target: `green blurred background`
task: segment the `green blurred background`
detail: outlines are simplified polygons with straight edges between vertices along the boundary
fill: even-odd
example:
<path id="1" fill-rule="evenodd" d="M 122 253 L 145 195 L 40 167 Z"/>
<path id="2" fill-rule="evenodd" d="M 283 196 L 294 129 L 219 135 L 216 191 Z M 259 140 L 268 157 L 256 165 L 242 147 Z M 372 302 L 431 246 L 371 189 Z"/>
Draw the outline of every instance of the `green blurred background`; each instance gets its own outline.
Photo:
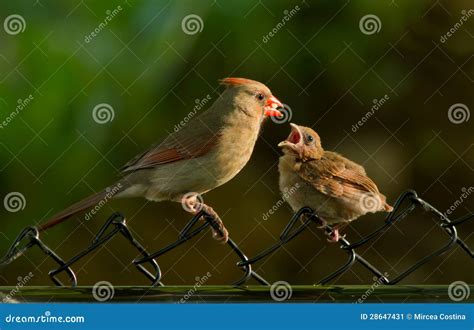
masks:
<path id="1" fill-rule="evenodd" d="M 457 102 L 473 109 L 474 47 L 474 17 L 470 17 L 443 43 L 440 38 L 466 15 L 461 11 L 474 8 L 472 1 L 222 1 L 19 1 L 0 3 L 2 23 L 11 14 L 21 15 L 25 22 L 24 31 L 13 35 L 0 30 L 0 120 L 8 117 L 22 99 L 34 98 L 0 133 L 0 198 L 19 191 L 27 200 L 24 209 L 11 213 L 1 206 L 0 251 L 5 251 L 23 227 L 38 223 L 77 200 L 112 183 L 125 162 L 165 136 L 208 94 L 215 99 L 222 90 L 217 80 L 230 75 L 262 80 L 293 112 L 292 122 L 315 127 L 327 150 L 335 150 L 363 165 L 392 204 L 400 193 L 410 188 L 444 212 L 473 184 L 474 152 L 472 119 L 456 124 L 448 119 L 448 109 Z M 279 200 L 276 144 L 287 136 L 290 125 L 267 122 L 250 163 L 233 181 L 203 196 L 221 216 L 233 238 L 250 257 L 274 242 L 292 214 L 286 204 L 265 221 L 263 215 Z M 174 240 L 190 216 L 176 203 L 149 203 L 138 199 L 109 202 L 95 218 L 85 223 L 76 218 L 43 234 L 42 238 L 65 259 L 87 246 L 112 211 L 124 212 L 136 237 L 152 252 Z M 322 232 L 313 228 L 255 267 L 268 281 L 285 280 L 293 284 L 312 284 L 341 265 L 347 258 L 337 245 L 328 243 Z M 371 245 L 360 249 L 360 253 L 392 278 L 448 239 L 428 214 L 416 213 Z M 229 247 L 218 244 L 208 232 L 160 259 L 166 284 L 193 284 L 197 275 L 213 274 L 206 284 L 227 284 L 241 276 Z M 117 284 L 148 284 L 129 262 L 138 255 L 119 237 L 74 266 L 81 285 L 91 285 L 102 279 Z M 458 280 L 474 282 L 473 261 L 457 247 L 407 278 L 403 283 L 446 284 Z M 51 284 L 46 273 L 56 265 L 34 250 L 0 271 L 0 285 L 15 285 L 19 276 L 35 274 L 29 285 Z M 352 242 L 383 224 L 383 214 L 363 217 L 345 231 Z M 357 265 L 337 280 L 338 284 L 371 284 L 373 276 Z M 92 116 L 95 105 L 107 102 L 114 110 L 114 120 L 99 125 Z M 358 27 L 362 16 L 373 14 L 380 20 L 379 31 L 368 35 Z M 201 32 L 186 34 L 182 27 L 183 18 L 193 13 L 202 19 Z M 356 131 L 351 128 L 369 111 L 374 101 L 387 95 L 390 99 Z M 474 197 L 468 195 L 452 214 L 455 219 L 473 209 Z M 85 39 L 119 5 L 121 9 L 88 43 Z M 461 226 L 462 237 L 473 247 L 473 222 Z M 287 15 L 291 16 L 283 26 L 277 26 Z M 276 34 L 264 39 L 275 28 Z"/>

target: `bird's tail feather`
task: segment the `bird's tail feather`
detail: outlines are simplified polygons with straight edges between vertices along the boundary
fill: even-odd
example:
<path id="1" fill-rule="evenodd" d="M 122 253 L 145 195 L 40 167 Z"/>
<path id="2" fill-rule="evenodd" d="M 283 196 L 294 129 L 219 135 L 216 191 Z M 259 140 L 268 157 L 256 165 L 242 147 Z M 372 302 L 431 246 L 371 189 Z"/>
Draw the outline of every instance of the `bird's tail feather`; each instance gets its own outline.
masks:
<path id="1" fill-rule="evenodd" d="M 70 218 L 74 215 L 91 207 L 97 204 L 106 197 L 107 193 L 106 189 L 100 192 L 90 196 L 70 206 L 64 210 L 55 215 L 46 222 L 42 224 L 40 224 L 37 228 L 39 232 L 42 232 L 65 221 Z"/>

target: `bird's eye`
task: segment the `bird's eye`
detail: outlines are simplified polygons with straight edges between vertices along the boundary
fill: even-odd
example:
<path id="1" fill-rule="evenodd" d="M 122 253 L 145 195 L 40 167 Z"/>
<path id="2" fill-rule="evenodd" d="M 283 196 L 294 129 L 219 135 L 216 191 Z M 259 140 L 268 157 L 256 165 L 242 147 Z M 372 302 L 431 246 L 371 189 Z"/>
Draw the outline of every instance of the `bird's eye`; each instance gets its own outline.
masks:
<path id="1" fill-rule="evenodd" d="M 309 142 L 313 142 L 314 140 L 313 136 L 309 135 L 307 135 L 307 139 Z"/>
<path id="2" fill-rule="evenodd" d="M 257 96 L 256 94 L 257 99 L 261 101 L 262 100 L 266 97 L 261 93 L 257 93 Z"/>

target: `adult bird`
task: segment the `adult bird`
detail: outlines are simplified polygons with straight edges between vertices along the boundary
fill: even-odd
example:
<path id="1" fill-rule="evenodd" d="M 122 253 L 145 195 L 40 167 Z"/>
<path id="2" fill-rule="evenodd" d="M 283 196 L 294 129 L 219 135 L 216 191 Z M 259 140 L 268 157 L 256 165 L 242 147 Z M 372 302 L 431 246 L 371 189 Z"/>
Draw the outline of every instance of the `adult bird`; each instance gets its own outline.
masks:
<path id="1" fill-rule="evenodd" d="M 376 185 L 367 175 L 364 168 L 335 152 L 327 151 L 323 149 L 319 135 L 310 128 L 291 123 L 291 132 L 286 140 L 281 142 L 277 145 L 282 148 L 284 155 L 280 157 L 279 164 L 280 179 L 279 183 L 281 192 L 292 191 L 285 194 L 286 200 L 295 212 L 303 207 L 310 207 L 327 224 L 334 225 L 330 242 L 336 242 L 340 239 L 339 230 L 350 222 L 367 213 L 374 213 L 380 211 L 390 212 L 394 209 L 386 202 L 386 197 L 380 193 Z"/>
<path id="2" fill-rule="evenodd" d="M 72 205 L 54 216 L 47 222 L 38 227 L 39 232 L 46 230 L 81 212 L 88 210 L 105 199 L 113 198 L 142 197 L 152 201 L 168 201 L 182 202 L 185 210 L 195 214 L 202 210 L 212 216 L 220 226 L 219 231 L 213 230 L 213 236 L 219 240 L 227 241 L 228 233 L 216 212 L 197 197 L 220 186 L 235 177 L 247 163 L 251 156 L 263 122 L 269 116 L 282 116 L 278 109 L 283 104 L 273 96 L 269 88 L 260 82 L 248 79 L 235 77 L 222 79 L 221 83 L 227 87 L 206 112 L 191 121 L 181 129 L 167 136 L 164 140 L 128 162 L 122 169 L 123 178 L 113 185 Z M 223 237 L 218 233 L 223 232 Z"/>

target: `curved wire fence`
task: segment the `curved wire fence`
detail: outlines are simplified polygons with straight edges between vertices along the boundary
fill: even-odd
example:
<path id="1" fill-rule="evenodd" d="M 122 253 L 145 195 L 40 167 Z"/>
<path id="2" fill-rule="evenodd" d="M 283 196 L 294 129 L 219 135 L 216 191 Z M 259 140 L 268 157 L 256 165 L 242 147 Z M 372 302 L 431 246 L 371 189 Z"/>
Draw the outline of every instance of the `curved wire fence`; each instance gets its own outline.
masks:
<path id="1" fill-rule="evenodd" d="M 474 218 L 474 213 L 470 213 L 458 219 L 452 220 L 433 206 L 419 197 L 415 191 L 409 190 L 400 195 L 395 204 L 394 209 L 387 217 L 383 225 L 353 244 L 343 237 L 339 240 L 340 247 L 347 253 L 347 259 L 338 269 L 319 280 L 317 284 L 326 285 L 353 267 L 356 263 L 362 265 L 372 276 L 378 282 L 389 285 L 398 283 L 427 263 L 452 249 L 457 245 L 474 260 L 474 253 L 470 248 L 458 235 L 458 227 L 464 223 Z M 50 271 L 49 275 L 54 284 L 58 286 L 66 286 L 57 278 L 61 274 L 66 274 L 72 287 L 77 287 L 78 279 L 72 267 L 77 262 L 116 236 L 121 236 L 129 242 L 130 247 L 138 251 L 141 257 L 131 261 L 135 266 L 150 282 L 150 286 L 164 286 L 162 279 L 162 271 L 158 262 L 159 257 L 172 251 L 210 228 L 223 234 L 218 223 L 208 214 L 201 211 L 190 220 L 179 234 L 177 240 L 153 253 L 149 253 L 134 237 L 128 228 L 125 217 L 119 213 L 112 214 L 102 227 L 89 246 L 68 260 L 62 258 L 41 240 L 38 229 L 34 227 L 28 227 L 23 229 L 0 262 L 0 267 L 5 267 L 32 248 L 37 247 L 47 256 L 57 263 L 58 267 Z M 356 250 L 382 235 L 393 226 L 404 219 L 417 208 L 432 214 L 436 218 L 438 226 L 443 229 L 446 234 L 446 242 L 438 248 L 433 250 L 427 255 L 418 260 L 394 278 L 388 279 L 385 272 L 360 255 Z M 226 244 L 240 260 L 236 265 L 244 274 L 232 284 L 236 286 L 241 286 L 253 279 L 258 283 L 265 286 L 271 286 L 269 281 L 252 269 L 254 265 L 277 251 L 286 244 L 297 237 L 311 226 L 320 226 L 322 221 L 312 209 L 304 207 L 293 215 L 275 243 L 264 249 L 254 257 L 249 258 L 230 237 Z M 332 233 L 332 226 L 324 226 L 323 229 L 328 233 Z"/>

